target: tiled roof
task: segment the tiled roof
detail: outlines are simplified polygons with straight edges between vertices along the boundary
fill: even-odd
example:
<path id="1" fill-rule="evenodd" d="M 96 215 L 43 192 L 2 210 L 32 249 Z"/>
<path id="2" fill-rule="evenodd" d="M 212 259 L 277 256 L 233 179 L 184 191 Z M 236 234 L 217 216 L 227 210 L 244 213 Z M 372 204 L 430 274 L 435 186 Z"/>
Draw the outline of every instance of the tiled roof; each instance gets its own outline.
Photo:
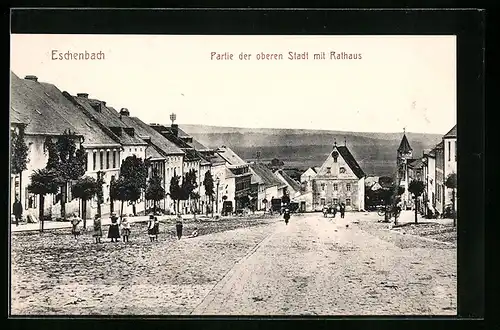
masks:
<path id="1" fill-rule="evenodd" d="M 292 189 L 296 192 L 300 191 L 301 185 L 300 187 L 300 183 L 299 183 L 290 177 L 286 172 L 282 170 L 277 170 L 279 171 L 276 171 L 286 182 Z"/>
<path id="2" fill-rule="evenodd" d="M 185 156 L 185 160 L 188 161 L 196 161 L 201 160 L 200 155 L 193 149 L 184 149 Z"/>
<path id="3" fill-rule="evenodd" d="M 103 101 L 93 99 L 89 99 L 86 97 L 76 96 L 72 96 L 85 110 L 82 111 L 88 116 L 94 118 L 102 124 L 109 128 L 112 127 L 117 127 L 121 128 L 121 135 L 117 135 L 122 145 L 148 145 L 145 141 L 138 137 L 136 133 L 132 135 L 127 134 L 123 129 L 131 127 L 121 120 L 118 112 L 113 107 L 107 107 Z"/>
<path id="4" fill-rule="evenodd" d="M 11 88 L 11 108 L 15 112 L 22 113 L 29 123 L 26 128 L 26 134 L 34 134 L 59 135 L 68 129 L 84 137 L 84 146 L 103 146 L 116 147 L 120 146 L 118 142 L 112 136 L 101 129 L 99 125 L 94 122 L 87 117 L 69 100 L 64 95 L 57 87 L 52 84 L 33 81 L 31 80 L 21 79 L 12 73 Z"/>
<path id="5" fill-rule="evenodd" d="M 450 131 L 443 136 L 443 138 L 456 138 L 457 136 L 457 126 L 455 125 Z"/>
<path id="6" fill-rule="evenodd" d="M 222 147 L 217 149 L 217 153 L 231 165 L 246 165 L 247 163 L 242 159 L 231 149 L 225 146 Z"/>
<path id="7" fill-rule="evenodd" d="M 282 184 L 281 180 L 278 179 L 268 167 L 262 164 L 255 163 L 251 163 L 253 164 L 250 164 L 250 169 L 256 175 L 256 179 L 258 183 L 264 185 L 265 188 L 269 187 L 277 185 L 277 186 L 281 186 Z"/>
<path id="8" fill-rule="evenodd" d="M 337 146 L 337 149 L 343 158 L 354 173 L 359 179 L 366 176 L 365 175 L 365 174 L 347 147 L 348 146 Z"/>
<path id="9" fill-rule="evenodd" d="M 136 134 L 140 137 L 149 137 L 152 143 L 166 155 L 180 155 L 185 153 L 174 144 L 164 137 L 159 133 L 148 125 L 140 120 L 139 118 L 135 117 L 122 116 L 122 121 L 131 127 L 134 127 Z"/>
<path id="10" fill-rule="evenodd" d="M 407 139 L 406 134 L 404 134 L 400 144 L 398 148 L 398 151 L 402 153 L 406 153 L 411 151 L 412 149 Z"/>
<path id="11" fill-rule="evenodd" d="M 155 144 L 150 144 L 146 149 L 146 158 L 150 158 L 155 159 L 163 158 L 164 160 L 164 156 L 160 153 L 159 148 L 154 145 Z"/>

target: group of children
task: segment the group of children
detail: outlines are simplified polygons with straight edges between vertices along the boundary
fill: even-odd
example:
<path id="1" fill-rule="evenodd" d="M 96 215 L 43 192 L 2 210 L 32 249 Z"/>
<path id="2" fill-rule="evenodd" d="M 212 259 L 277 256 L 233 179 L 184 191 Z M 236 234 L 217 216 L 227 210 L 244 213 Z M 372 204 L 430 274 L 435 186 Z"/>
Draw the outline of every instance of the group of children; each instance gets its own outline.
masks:
<path id="1" fill-rule="evenodd" d="M 116 213 L 112 213 L 110 218 L 111 222 L 108 231 L 108 238 L 110 238 L 112 242 L 117 242 L 121 235 L 123 242 L 128 242 L 131 230 L 130 223 L 125 216 L 119 223 Z M 159 227 L 159 221 L 157 217 L 150 214 L 148 224 L 148 235 L 151 242 L 158 241 Z M 95 243 L 101 243 L 101 237 L 103 236 L 101 220 L 100 216 L 97 213 L 94 218 L 93 227 L 93 236 L 95 240 Z M 71 220 L 73 237 L 74 236 L 76 240 L 80 234 L 79 224 L 82 220 L 75 215 L 77 214 L 73 214 Z M 177 238 L 181 240 L 183 227 L 182 218 L 180 214 L 177 215 L 176 228 Z M 198 231 L 196 227 L 189 237 L 189 238 L 198 237 Z"/>

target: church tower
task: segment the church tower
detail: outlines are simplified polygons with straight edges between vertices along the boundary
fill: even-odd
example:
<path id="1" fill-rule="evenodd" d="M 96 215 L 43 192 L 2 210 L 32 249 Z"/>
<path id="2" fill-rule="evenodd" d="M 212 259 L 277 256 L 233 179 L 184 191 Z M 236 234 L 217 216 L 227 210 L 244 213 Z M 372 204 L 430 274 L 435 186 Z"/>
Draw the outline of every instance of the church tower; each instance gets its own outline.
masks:
<path id="1" fill-rule="evenodd" d="M 412 158 L 412 150 L 405 133 L 406 133 L 404 130 L 403 136 L 397 151 L 397 158 L 398 178 L 400 181 L 400 186 L 404 187 L 405 191 L 402 197 L 402 200 L 405 205 L 408 204 L 410 196 L 408 189 L 409 184 L 408 179 L 408 171 L 407 164 Z"/>

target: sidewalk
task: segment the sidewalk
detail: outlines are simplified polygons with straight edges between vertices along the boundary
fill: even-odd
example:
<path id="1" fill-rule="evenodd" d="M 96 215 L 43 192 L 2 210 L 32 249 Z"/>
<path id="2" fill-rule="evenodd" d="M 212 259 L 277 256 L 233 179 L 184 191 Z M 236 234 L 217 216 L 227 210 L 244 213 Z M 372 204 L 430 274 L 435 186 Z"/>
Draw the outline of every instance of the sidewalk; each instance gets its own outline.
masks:
<path id="1" fill-rule="evenodd" d="M 16 226 L 15 224 L 11 224 L 11 232 L 35 231 L 39 231 L 41 227 L 41 222 L 33 223 L 27 223 L 23 222 Z M 44 231 L 58 229 L 71 228 L 71 224 L 70 221 L 46 221 L 44 224 Z M 150 216 L 146 215 L 147 216 L 138 216 L 132 217 L 128 216 L 127 218 L 130 223 L 143 222 L 147 222 Z M 102 226 L 106 226 L 110 224 L 111 220 L 108 215 L 103 215 L 101 222 Z M 177 215 L 162 215 L 158 217 L 160 221 L 167 219 L 172 219 L 170 220 L 175 221 Z M 204 213 L 203 215 L 196 215 L 197 219 L 199 220 L 216 219 L 211 217 L 211 214 L 207 217 Z M 187 214 L 182 216 L 184 221 L 189 221 L 193 219 L 193 214 Z M 263 212 L 255 212 L 255 215 L 249 214 L 245 217 L 252 218 L 250 217 L 261 216 Z M 92 228 L 93 220 L 91 219 L 87 219 L 87 228 Z M 239 218 L 239 216 L 226 216 L 221 218 L 227 220 L 233 218 Z M 82 227 L 82 223 L 80 223 L 80 228 Z"/>

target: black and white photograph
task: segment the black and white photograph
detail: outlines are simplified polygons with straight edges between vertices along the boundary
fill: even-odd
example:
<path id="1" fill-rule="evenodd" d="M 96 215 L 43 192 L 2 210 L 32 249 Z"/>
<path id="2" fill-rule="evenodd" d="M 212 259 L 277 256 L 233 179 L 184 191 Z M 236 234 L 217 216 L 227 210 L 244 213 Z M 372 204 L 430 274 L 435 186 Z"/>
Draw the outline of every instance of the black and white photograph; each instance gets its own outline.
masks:
<path id="1" fill-rule="evenodd" d="M 457 213 L 460 191 L 457 186 L 457 37 L 453 35 L 217 35 L 11 34 L 10 91 L 10 314 L 14 316 L 121 316 L 125 315 L 194 316 L 350 316 L 457 315 Z"/>

